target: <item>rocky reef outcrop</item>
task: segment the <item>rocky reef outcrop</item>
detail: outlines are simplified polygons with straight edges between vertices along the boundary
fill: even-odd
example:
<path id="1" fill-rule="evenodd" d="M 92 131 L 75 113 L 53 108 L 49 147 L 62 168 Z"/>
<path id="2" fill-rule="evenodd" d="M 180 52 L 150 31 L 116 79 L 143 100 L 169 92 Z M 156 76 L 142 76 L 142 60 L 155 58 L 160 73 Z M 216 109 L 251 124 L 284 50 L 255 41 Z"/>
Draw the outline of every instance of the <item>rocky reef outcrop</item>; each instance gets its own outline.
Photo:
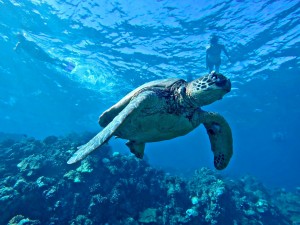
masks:
<path id="1" fill-rule="evenodd" d="M 89 139 L 92 135 L 88 134 L 73 134 L 65 137 L 57 137 L 51 136 L 41 140 L 25 137 L 16 141 L 12 140 L 3 140 L 0 144 L 0 224 L 32 224 L 109 225 L 118 225 L 161 224 L 165 225 L 190 224 L 226 224 L 231 225 L 250 224 L 297 224 L 299 220 L 299 193 L 290 193 L 282 191 L 270 191 L 252 177 L 246 176 L 238 180 L 232 180 L 222 177 L 210 169 L 204 168 L 197 170 L 192 178 L 186 179 L 181 177 L 169 175 L 163 171 L 152 168 L 145 160 L 140 160 L 131 155 L 123 155 L 111 149 L 107 144 L 86 159 L 75 165 L 67 165 L 66 161 L 79 146 Z"/>

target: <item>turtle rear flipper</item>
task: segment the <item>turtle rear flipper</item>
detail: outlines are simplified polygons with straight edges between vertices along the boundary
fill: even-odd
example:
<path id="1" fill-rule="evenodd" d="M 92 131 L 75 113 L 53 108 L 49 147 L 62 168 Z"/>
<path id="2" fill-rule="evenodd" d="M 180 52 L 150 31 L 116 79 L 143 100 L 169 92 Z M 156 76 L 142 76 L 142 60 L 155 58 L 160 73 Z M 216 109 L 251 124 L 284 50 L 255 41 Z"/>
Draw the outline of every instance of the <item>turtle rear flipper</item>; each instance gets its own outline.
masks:
<path id="1" fill-rule="evenodd" d="M 139 143 L 135 141 L 129 141 L 125 144 L 129 147 L 130 150 L 137 158 L 142 159 L 143 159 L 145 146 L 145 143 Z"/>
<path id="2" fill-rule="evenodd" d="M 123 122 L 134 110 L 138 108 L 143 101 L 150 97 L 153 92 L 149 91 L 145 91 L 137 96 L 138 97 L 133 98 L 129 103 L 111 122 L 100 132 L 87 143 L 79 147 L 78 149 L 73 155 L 67 162 L 68 164 L 72 164 L 79 161 L 83 159 L 88 155 L 110 139 L 113 135 L 114 133 Z"/>

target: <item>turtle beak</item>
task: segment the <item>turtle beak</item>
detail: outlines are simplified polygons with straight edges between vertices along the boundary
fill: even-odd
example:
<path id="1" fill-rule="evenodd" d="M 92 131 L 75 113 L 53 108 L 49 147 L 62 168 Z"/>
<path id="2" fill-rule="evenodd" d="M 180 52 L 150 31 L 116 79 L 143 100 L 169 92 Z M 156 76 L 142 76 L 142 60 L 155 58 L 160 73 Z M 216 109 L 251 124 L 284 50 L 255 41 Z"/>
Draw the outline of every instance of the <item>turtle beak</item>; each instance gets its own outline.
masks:
<path id="1" fill-rule="evenodd" d="M 228 92 L 232 91 L 231 90 L 231 84 L 230 79 L 227 79 L 227 81 L 225 85 L 225 90 Z"/>
<path id="2" fill-rule="evenodd" d="M 230 92 L 231 88 L 231 84 L 230 79 L 225 78 L 221 79 L 220 78 L 214 83 L 219 87 L 221 87 L 228 92 Z"/>

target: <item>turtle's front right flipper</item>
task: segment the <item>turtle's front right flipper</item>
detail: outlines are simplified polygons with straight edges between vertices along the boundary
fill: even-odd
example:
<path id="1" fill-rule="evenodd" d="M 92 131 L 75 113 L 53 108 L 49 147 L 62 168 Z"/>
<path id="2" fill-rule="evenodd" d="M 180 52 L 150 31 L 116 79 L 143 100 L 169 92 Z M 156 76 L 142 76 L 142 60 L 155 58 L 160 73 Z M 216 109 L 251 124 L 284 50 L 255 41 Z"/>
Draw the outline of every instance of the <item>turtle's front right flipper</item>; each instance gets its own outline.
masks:
<path id="1" fill-rule="evenodd" d="M 198 110 L 195 115 L 196 123 L 198 124 L 203 123 L 205 127 L 208 134 L 210 140 L 211 146 L 214 156 L 214 165 L 216 169 L 221 170 L 227 167 L 233 153 L 233 144 L 231 128 L 225 119 L 221 115 L 217 113 L 202 111 Z"/>
<path id="2" fill-rule="evenodd" d="M 108 141 L 114 133 L 127 117 L 137 108 L 138 108 L 141 103 L 142 102 L 151 96 L 152 92 L 148 91 L 141 93 L 136 97 L 132 99 L 129 103 L 111 122 L 100 132 L 87 143 L 79 147 L 78 149 L 68 161 L 67 164 L 72 164 L 79 161 L 83 159 L 88 155 L 99 147 L 104 143 Z"/>

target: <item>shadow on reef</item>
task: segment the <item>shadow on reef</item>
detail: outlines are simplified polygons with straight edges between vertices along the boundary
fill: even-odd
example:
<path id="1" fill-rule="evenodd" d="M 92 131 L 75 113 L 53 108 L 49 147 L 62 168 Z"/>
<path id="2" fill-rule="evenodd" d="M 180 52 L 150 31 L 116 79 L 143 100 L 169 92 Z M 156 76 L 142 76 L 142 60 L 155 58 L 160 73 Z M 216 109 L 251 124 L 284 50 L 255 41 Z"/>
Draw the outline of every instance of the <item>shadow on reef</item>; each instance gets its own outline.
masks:
<path id="1" fill-rule="evenodd" d="M 246 177 L 235 181 L 222 178 L 214 172 L 206 168 L 195 171 L 195 175 L 188 180 L 175 176 L 168 175 L 164 172 L 150 167 L 146 161 L 137 159 L 130 155 L 122 155 L 117 152 L 112 152 L 108 145 L 103 146 L 101 150 L 76 165 L 67 165 L 66 162 L 78 146 L 91 138 L 89 134 L 81 135 L 73 134 L 66 137 L 58 137 L 50 136 L 41 141 L 30 138 L 2 140 L 0 144 L 0 178 L 1 182 L 0 191 L 0 224 L 31 224 L 108 225 L 114 225 L 163 224 L 167 225 L 188 224 L 194 225 L 205 224 L 240 225 L 245 224 L 294 224 L 299 224 L 300 218 L 299 193 L 287 193 L 283 191 L 279 191 L 272 193 L 252 177 Z"/>

